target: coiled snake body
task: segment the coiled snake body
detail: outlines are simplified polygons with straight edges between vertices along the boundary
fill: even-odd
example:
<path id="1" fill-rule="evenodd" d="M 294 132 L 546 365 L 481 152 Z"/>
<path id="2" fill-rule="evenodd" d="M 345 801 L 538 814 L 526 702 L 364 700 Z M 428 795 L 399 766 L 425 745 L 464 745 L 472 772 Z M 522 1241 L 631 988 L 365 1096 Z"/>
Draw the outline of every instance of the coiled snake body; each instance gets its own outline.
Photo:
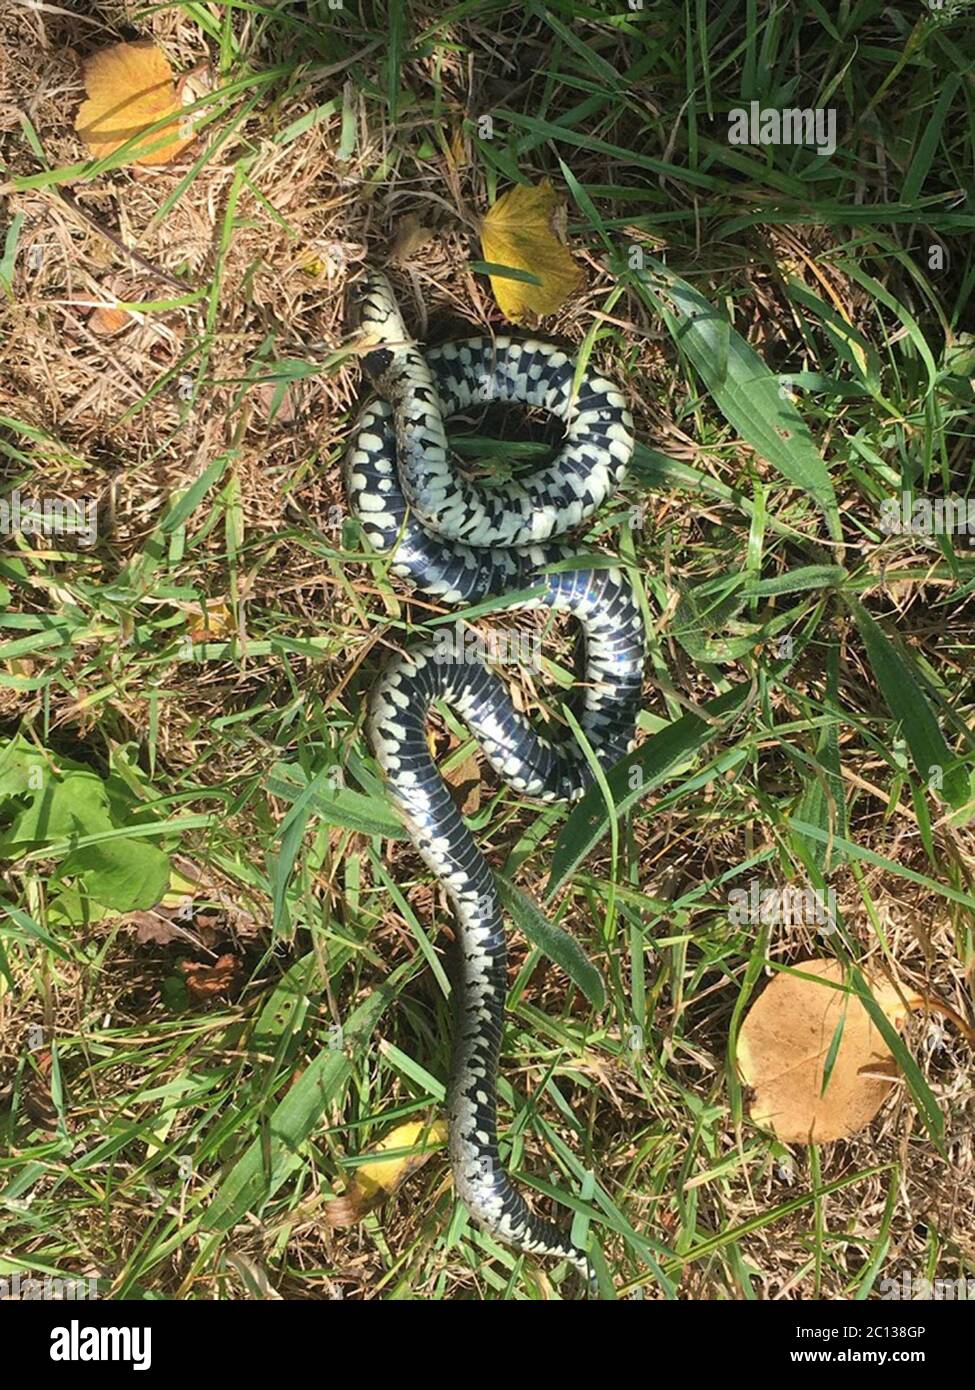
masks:
<path id="1" fill-rule="evenodd" d="M 632 424 L 623 397 L 608 381 L 586 371 L 576 383 L 574 363 L 554 345 L 478 336 L 421 352 L 408 337 L 386 276 L 370 271 L 351 290 L 353 312 L 369 346 L 363 363 L 379 394 L 359 415 L 344 466 L 349 502 L 374 550 L 391 554 L 391 572 L 425 595 L 452 607 L 530 588 L 538 593 L 517 607 L 551 609 L 574 616 L 582 628 L 586 678 L 572 698 L 584 737 L 601 765 L 610 766 L 632 745 L 641 692 L 644 651 L 643 621 L 629 579 L 617 566 L 549 568 L 578 554 L 551 541 L 590 517 L 623 479 L 632 451 Z M 557 1227 L 532 1215 L 500 1164 L 496 1129 L 496 1080 L 506 992 L 506 948 L 500 902 L 493 877 L 432 761 L 424 731 L 431 703 L 443 699 L 467 722 L 494 770 L 518 793 L 547 802 L 578 799 L 594 777 L 577 741 L 544 737 L 515 709 L 505 686 L 457 636 L 445 642 L 440 628 L 437 641 L 413 647 L 387 664 L 371 695 L 367 729 L 391 796 L 419 853 L 448 892 L 455 916 L 462 965 L 448 1102 L 450 1154 L 457 1193 L 474 1217 L 501 1240 L 526 1252 L 562 1257 L 588 1275 L 588 1256 Z M 443 420 L 462 409 L 490 401 L 513 401 L 546 409 L 562 420 L 566 436 L 555 462 L 525 479 L 481 488 L 450 465 Z"/>

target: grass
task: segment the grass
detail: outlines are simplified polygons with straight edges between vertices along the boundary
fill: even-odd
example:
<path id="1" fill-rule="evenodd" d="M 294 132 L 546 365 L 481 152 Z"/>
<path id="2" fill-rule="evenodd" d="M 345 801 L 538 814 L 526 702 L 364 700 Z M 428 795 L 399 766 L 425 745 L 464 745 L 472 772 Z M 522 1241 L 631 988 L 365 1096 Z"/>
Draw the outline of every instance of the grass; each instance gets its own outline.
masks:
<path id="1" fill-rule="evenodd" d="M 11 535 L 0 558 L 0 717 L 5 740 L 20 732 L 50 771 L 74 767 L 79 795 L 111 811 L 7 851 L 0 971 L 0 1270 L 94 1274 L 105 1296 L 548 1299 L 573 1295 L 573 1282 L 497 1246 L 454 1208 L 443 1149 L 415 1140 L 427 1160 L 391 1200 L 340 1226 L 333 1206 L 374 1144 L 405 1120 L 433 1122 L 449 1065 L 448 911 L 387 809 L 362 734 L 363 699 L 382 657 L 442 617 L 392 583 L 345 513 L 338 466 L 362 380 L 343 328 L 343 287 L 356 266 L 407 247 L 391 269 L 412 327 L 431 342 L 503 321 L 477 263 L 476 219 L 511 182 L 551 176 L 568 201 L 568 236 L 588 284 L 543 331 L 579 348 L 630 391 L 641 442 L 630 482 L 589 531 L 641 578 L 653 634 L 639 750 L 578 810 L 538 809 L 497 785 L 448 711 L 434 735 L 482 847 L 512 886 L 512 964 L 501 1085 L 506 1160 L 543 1208 L 596 1237 L 618 1297 L 877 1298 L 887 1277 L 975 1277 L 971 1050 L 929 1013 L 907 1025 L 902 1079 L 871 1128 L 844 1142 L 787 1148 L 750 1124 L 734 1046 L 742 1015 L 768 975 L 822 953 L 897 977 L 971 1019 L 975 845 L 970 820 L 972 560 L 964 539 L 883 532 L 885 498 L 966 496 L 972 461 L 973 118 L 971 4 L 879 3 L 494 3 L 81 4 L 13 6 L 0 19 L 4 60 L 3 493 L 98 499 L 98 543 Z M 181 73 L 209 59 L 200 141 L 165 170 L 89 161 L 72 125 L 82 93 L 77 57 L 136 34 L 156 38 Z M 837 934 L 730 919 L 729 891 L 752 880 L 832 887 L 841 920 Z M 749 104 L 836 108 L 836 151 L 728 143 L 728 111 Z M 96 912 L 64 888 L 146 876 L 157 855 L 179 876 L 156 910 Z M 542 451 L 545 434 L 490 417 L 455 426 L 460 456 L 517 463 Z M 548 634 L 543 679 L 516 677 L 524 707 L 553 714 L 572 670 L 563 634 Z M 133 316 L 120 332 L 99 334 L 91 308 L 122 303 Z M 582 953 L 536 920 L 538 905 Z M 411 217 L 431 236 L 409 252 Z M 27 781 L 1 818 L 31 803 Z"/>

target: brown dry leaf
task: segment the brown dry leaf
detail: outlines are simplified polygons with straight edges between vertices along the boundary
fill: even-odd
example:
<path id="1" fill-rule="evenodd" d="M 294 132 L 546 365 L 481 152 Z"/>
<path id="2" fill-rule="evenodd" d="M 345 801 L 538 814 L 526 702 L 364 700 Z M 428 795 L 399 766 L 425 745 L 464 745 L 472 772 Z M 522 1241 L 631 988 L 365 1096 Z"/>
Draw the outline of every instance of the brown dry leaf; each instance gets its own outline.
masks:
<path id="1" fill-rule="evenodd" d="M 25 1112 L 36 1124 L 48 1131 L 55 1131 L 59 1117 L 51 1092 L 50 1081 L 52 1069 L 52 1055 L 48 1048 L 34 1055 L 34 1068 L 27 1074 L 22 1092 L 22 1105 Z"/>
<path id="2" fill-rule="evenodd" d="M 795 967 L 812 980 L 785 973 L 776 975 L 747 1013 L 738 1038 L 738 1063 L 744 1082 L 754 1091 L 749 1111 L 754 1122 L 787 1143 L 825 1142 L 850 1136 L 868 1125 L 891 1089 L 896 1069 L 892 1053 L 857 996 L 831 986 L 844 984 L 844 967 L 836 959 L 813 959 Z M 866 977 L 877 1002 L 893 1025 L 899 1028 L 918 998 L 908 995 L 906 1003 L 890 983 Z M 842 1035 L 824 1094 L 825 1065 L 839 1024 L 843 1023 Z"/>
<path id="3" fill-rule="evenodd" d="M 173 115 L 173 120 L 153 131 L 139 146 L 146 153 L 133 153 L 128 162 L 153 166 L 168 164 L 197 138 L 184 128 L 183 106 L 176 90 L 172 68 L 164 53 L 150 41 L 134 43 L 120 43 L 96 52 L 85 62 L 84 81 L 88 99 L 80 106 L 75 123 L 76 131 L 88 146 L 93 156 L 100 158 L 107 156 L 167 115 Z"/>
<path id="4" fill-rule="evenodd" d="M 186 107 L 207 96 L 214 91 L 216 86 L 215 75 L 208 60 L 203 60 L 193 68 L 182 74 L 176 81 L 176 92 L 182 106 Z"/>
<path id="5" fill-rule="evenodd" d="M 257 413 L 268 423 L 283 427 L 294 423 L 300 419 L 307 399 L 306 384 L 296 380 L 286 383 L 281 381 L 260 383 L 254 390 L 253 395 L 255 402 L 260 408 Z"/>
<path id="6" fill-rule="evenodd" d="M 120 309 L 114 304 L 101 304 L 88 315 L 88 327 L 101 338 L 106 338 L 111 334 L 116 334 L 122 328 L 126 328 L 135 321 L 126 309 Z"/>
<path id="7" fill-rule="evenodd" d="M 455 803 L 463 815 L 474 814 L 480 806 L 481 781 L 479 764 L 475 753 L 471 752 L 457 767 L 443 770 L 443 775 Z"/>
<path id="8" fill-rule="evenodd" d="M 431 1155 L 431 1150 L 447 1142 L 447 1126 L 443 1120 L 404 1123 L 394 1128 L 369 1151 L 369 1159 L 358 1167 L 346 1193 L 327 1202 L 324 1216 L 328 1225 L 335 1227 L 355 1224 L 397 1189 L 408 1176 L 423 1166 Z M 415 1147 L 420 1151 L 415 1153 L 400 1153 L 394 1158 L 383 1157 L 393 1151 L 408 1150 Z"/>
<path id="9" fill-rule="evenodd" d="M 395 235 L 389 258 L 394 264 L 401 264 L 411 261 L 426 246 L 433 240 L 434 234 L 429 228 L 423 225 L 415 214 L 411 213 L 401 219 Z"/>
<path id="10" fill-rule="evenodd" d="M 99 336 L 106 336 L 116 333 L 134 322 L 133 316 L 127 311 L 116 306 L 102 305 L 94 309 L 88 319 L 88 329 Z"/>
<path id="11" fill-rule="evenodd" d="M 536 186 L 517 186 L 499 198 L 482 221 L 480 235 L 483 256 L 486 262 L 530 273 L 540 281 L 538 285 L 498 276 L 491 275 L 492 291 L 502 311 L 514 323 L 525 323 L 552 314 L 581 286 L 582 272 L 557 234 L 559 219 L 559 201 L 550 180 L 546 179 Z"/>
<path id="12" fill-rule="evenodd" d="M 221 956 L 211 965 L 183 960 L 179 966 L 185 976 L 188 994 L 193 1002 L 204 1002 L 220 996 L 227 996 L 238 980 L 241 972 L 240 962 L 230 953 Z"/>
<path id="13" fill-rule="evenodd" d="M 186 940 L 186 931 L 171 920 L 170 914 L 162 909 L 158 908 L 150 911 L 135 910 L 127 914 L 124 920 L 124 925 L 135 929 L 135 936 L 138 944 L 147 944 L 151 943 L 165 945 L 175 940 Z"/>

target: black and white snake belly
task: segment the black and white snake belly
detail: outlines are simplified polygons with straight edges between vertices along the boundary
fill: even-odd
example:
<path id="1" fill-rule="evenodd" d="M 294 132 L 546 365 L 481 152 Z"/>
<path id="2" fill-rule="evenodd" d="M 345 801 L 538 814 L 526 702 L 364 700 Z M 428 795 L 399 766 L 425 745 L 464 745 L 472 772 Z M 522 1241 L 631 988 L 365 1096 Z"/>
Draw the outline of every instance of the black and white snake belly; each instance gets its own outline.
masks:
<path id="1" fill-rule="evenodd" d="M 431 598 L 451 607 L 530 588 L 540 592 L 517 607 L 557 610 L 579 619 L 584 649 L 585 678 L 572 697 L 581 730 L 601 766 L 610 766 L 632 746 L 641 696 L 644 650 L 643 620 L 628 576 L 611 564 L 546 572 L 553 563 L 578 555 L 571 547 L 547 543 L 592 515 L 624 477 L 633 448 L 632 423 L 623 397 L 609 382 L 588 371 L 574 385 L 575 365 L 559 348 L 540 342 L 476 336 L 420 352 L 408 337 L 386 276 L 371 270 L 351 290 L 352 310 L 368 347 L 363 364 L 379 395 L 360 412 L 344 466 L 348 499 L 372 548 L 391 555 L 390 572 Z M 447 890 L 455 916 L 462 965 L 448 1101 L 450 1155 L 457 1193 L 473 1216 L 500 1240 L 529 1253 L 562 1257 L 589 1276 L 588 1256 L 555 1226 L 532 1215 L 500 1164 L 496 1128 L 496 1080 L 507 986 L 505 934 L 496 884 L 431 757 L 424 731 L 431 703 L 443 699 L 466 721 L 496 773 L 518 793 L 547 802 L 578 799 L 594 777 L 577 741 L 544 737 L 515 709 L 505 685 L 456 636 L 445 642 L 442 627 L 436 641 L 413 647 L 387 664 L 371 695 L 367 730 L 390 794 L 420 855 Z M 554 462 L 527 479 L 482 488 L 450 466 L 443 420 L 462 409 L 490 401 L 511 401 L 544 408 L 562 420 L 566 438 Z"/>

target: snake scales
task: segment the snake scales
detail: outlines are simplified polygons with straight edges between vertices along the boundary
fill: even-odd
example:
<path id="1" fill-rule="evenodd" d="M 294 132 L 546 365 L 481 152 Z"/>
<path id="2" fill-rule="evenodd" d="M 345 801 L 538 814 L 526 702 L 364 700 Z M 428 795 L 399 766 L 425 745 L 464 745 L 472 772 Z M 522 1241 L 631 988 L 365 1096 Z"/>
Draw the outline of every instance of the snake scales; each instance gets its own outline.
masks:
<path id="1" fill-rule="evenodd" d="M 644 625 L 629 579 L 618 566 L 549 569 L 578 553 L 554 539 L 592 516 L 625 477 L 633 446 L 631 420 L 623 397 L 612 384 L 588 370 L 577 378 L 574 363 L 561 349 L 541 341 L 475 337 L 420 351 L 405 329 L 388 279 L 369 270 L 351 289 L 351 309 L 368 347 L 363 364 L 378 393 L 359 414 L 345 462 L 345 482 L 351 507 L 374 550 L 390 555 L 390 570 L 418 592 L 451 608 L 531 588 L 539 593 L 517 606 L 570 613 L 581 626 L 586 676 L 570 698 L 586 739 L 601 765 L 610 766 L 631 747 L 640 702 L 644 654 Z M 500 902 L 491 869 L 478 849 L 430 755 L 424 728 L 432 702 L 445 701 L 468 724 L 496 773 L 517 793 L 546 802 L 578 799 L 592 781 L 592 770 L 576 740 L 544 737 L 514 707 L 506 687 L 461 639 L 446 642 L 414 646 L 388 663 L 371 694 L 367 730 L 389 792 L 418 851 L 451 898 L 462 960 L 448 1100 L 451 1163 L 457 1192 L 473 1216 L 501 1240 L 526 1252 L 564 1258 L 588 1276 L 587 1254 L 554 1225 L 533 1215 L 500 1164 L 496 1120 L 496 1083 L 506 992 L 506 947 Z M 526 478 L 484 488 L 453 469 L 448 452 L 443 419 L 474 405 L 498 401 L 541 407 L 562 421 L 565 437 L 555 461 Z"/>

